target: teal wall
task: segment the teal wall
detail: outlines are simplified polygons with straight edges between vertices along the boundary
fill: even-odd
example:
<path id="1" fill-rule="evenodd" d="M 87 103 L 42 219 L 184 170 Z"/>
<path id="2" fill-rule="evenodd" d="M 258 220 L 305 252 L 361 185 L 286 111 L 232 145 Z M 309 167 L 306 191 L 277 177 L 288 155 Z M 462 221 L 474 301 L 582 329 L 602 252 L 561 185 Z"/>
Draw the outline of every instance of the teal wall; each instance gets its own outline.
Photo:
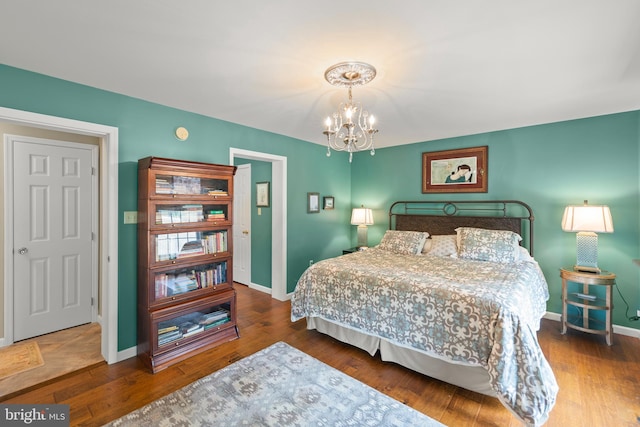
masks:
<path id="1" fill-rule="evenodd" d="M 561 312 L 559 268 L 575 264 L 575 234 L 562 231 L 560 225 L 565 205 L 580 204 L 586 199 L 592 204 L 605 204 L 610 206 L 614 224 L 614 234 L 599 234 L 599 267 L 616 273 L 618 288 L 630 307 L 630 317 L 640 305 L 639 267 L 631 261 L 640 257 L 639 229 L 640 179 L 639 174 L 640 112 L 631 112 L 434 141 L 376 150 L 375 157 L 362 154 L 355 159 L 352 170 L 352 201 L 354 206 L 361 204 L 374 209 L 375 224 L 369 228 L 369 244 L 377 244 L 388 226 L 388 209 L 393 202 L 399 200 L 514 199 L 523 201 L 531 206 L 535 214 L 534 245 L 535 255 L 548 281 L 551 295 L 547 310 L 557 313 Z M 488 145 L 488 193 L 421 194 L 421 165 L 423 152 Z M 614 323 L 640 329 L 639 322 L 630 322 L 625 314 L 626 306 L 619 293 L 614 291 Z"/>
<path id="2" fill-rule="evenodd" d="M 322 146 L 167 107 L 133 98 L 6 66 L 0 64 L 0 106 L 15 109 L 107 125 L 119 128 L 119 218 L 123 219 L 123 211 L 137 211 L 137 159 L 152 156 L 228 164 L 230 147 L 288 157 L 287 225 L 288 231 L 287 288 L 290 293 L 311 259 L 317 260 L 339 255 L 343 247 L 348 247 L 351 229 L 347 219 L 350 200 L 350 171 L 345 156 L 327 157 Z M 119 245 L 118 306 L 118 349 L 123 350 L 136 345 L 136 249 L 137 241 L 135 225 L 124 225 L 121 220 L 118 231 Z M 306 213 L 306 194 L 309 190 L 323 194 L 340 196 L 343 209 L 311 215 Z M 177 126 L 185 126 L 190 131 L 189 140 L 182 142 L 173 137 Z"/>
<path id="3" fill-rule="evenodd" d="M 631 307 L 631 315 L 640 304 L 639 269 L 631 260 L 639 257 L 639 176 L 640 112 L 634 112 L 381 149 L 372 157 L 367 153 L 356 154 L 350 167 L 345 153 L 335 153 L 327 159 L 324 146 L 250 128 L 6 66 L 0 64 L 0 106 L 119 127 L 119 213 L 137 210 L 137 160 L 147 156 L 156 156 L 228 164 L 230 147 L 288 157 L 287 262 L 287 288 L 290 293 L 311 259 L 316 261 L 341 254 L 342 249 L 355 245 L 355 227 L 349 224 L 351 208 L 363 204 L 374 209 L 375 224 L 368 229 L 370 246 L 378 242 L 387 226 L 387 211 L 392 201 L 419 199 L 505 198 L 522 200 L 532 206 L 536 217 L 535 254 L 548 280 L 552 296 L 548 305 L 549 311 L 560 312 L 558 268 L 575 262 L 575 234 L 561 232 L 560 222 L 564 206 L 588 200 L 594 204 L 609 204 L 614 220 L 615 234 L 600 234 L 599 265 L 618 274 L 619 288 Z M 423 195 L 421 191 L 421 152 L 479 146 L 489 146 L 489 193 L 479 194 Z M 118 349 L 123 350 L 136 345 L 136 227 L 119 223 Z M 306 213 L 307 191 L 335 197 L 335 209 L 313 214 Z M 616 324 L 639 328 L 638 322 L 631 323 L 625 318 L 624 305 L 616 291 L 614 318 Z M 187 142 L 180 142 L 172 135 L 177 126 L 184 126 L 191 132 Z"/>

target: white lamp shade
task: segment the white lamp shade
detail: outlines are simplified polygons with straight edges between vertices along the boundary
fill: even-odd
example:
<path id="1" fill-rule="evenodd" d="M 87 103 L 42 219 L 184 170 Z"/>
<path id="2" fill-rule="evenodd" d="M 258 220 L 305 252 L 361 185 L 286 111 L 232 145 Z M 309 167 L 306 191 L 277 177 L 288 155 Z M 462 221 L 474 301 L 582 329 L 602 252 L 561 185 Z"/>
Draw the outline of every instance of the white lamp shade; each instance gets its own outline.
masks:
<path id="1" fill-rule="evenodd" d="M 562 230 L 569 232 L 582 232 L 611 233 L 614 231 L 611 213 L 608 206 L 600 205 L 585 205 L 581 206 L 566 206 L 562 221 Z"/>
<path id="2" fill-rule="evenodd" d="M 353 225 L 374 225 L 372 210 L 368 208 L 355 208 L 352 210 L 351 223 Z"/>

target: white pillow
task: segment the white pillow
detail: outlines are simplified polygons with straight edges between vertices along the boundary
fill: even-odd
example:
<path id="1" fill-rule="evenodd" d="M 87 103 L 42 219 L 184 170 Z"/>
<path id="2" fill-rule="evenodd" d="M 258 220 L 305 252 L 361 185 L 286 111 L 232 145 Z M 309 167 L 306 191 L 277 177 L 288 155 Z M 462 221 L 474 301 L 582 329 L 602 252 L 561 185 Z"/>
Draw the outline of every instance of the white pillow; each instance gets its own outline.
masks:
<path id="1" fill-rule="evenodd" d="M 536 262 L 534 258 L 531 256 L 529 252 L 525 247 L 519 246 L 519 258 L 517 258 L 521 261 L 532 262 Z"/>
<path id="2" fill-rule="evenodd" d="M 447 257 L 456 256 L 457 252 L 456 235 L 435 235 L 430 237 L 431 242 L 430 247 L 427 252 L 422 252 L 431 256 Z"/>
<path id="3" fill-rule="evenodd" d="M 491 230 L 469 227 L 460 227 L 456 229 L 459 240 L 458 254 L 459 258 L 494 262 L 509 263 L 518 261 L 520 258 L 519 242 L 523 239 L 516 233 L 505 230 Z"/>
<path id="4" fill-rule="evenodd" d="M 426 239 L 421 252 L 423 255 L 428 253 L 431 249 L 432 247 L 432 238 L 428 238 Z"/>
<path id="5" fill-rule="evenodd" d="M 416 255 L 420 253 L 429 234 L 425 232 L 407 231 L 391 230 L 387 230 L 380 243 L 377 248 L 400 254 Z"/>

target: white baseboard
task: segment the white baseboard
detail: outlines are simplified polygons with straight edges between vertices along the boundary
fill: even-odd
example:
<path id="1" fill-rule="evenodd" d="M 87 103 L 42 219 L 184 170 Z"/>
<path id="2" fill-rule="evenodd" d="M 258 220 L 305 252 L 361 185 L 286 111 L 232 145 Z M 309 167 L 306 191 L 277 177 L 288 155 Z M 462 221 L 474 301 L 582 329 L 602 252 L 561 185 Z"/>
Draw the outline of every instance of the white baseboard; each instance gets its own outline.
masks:
<path id="1" fill-rule="evenodd" d="M 616 325 L 613 325 L 613 332 L 617 334 L 638 338 L 640 339 L 640 330 L 628 327 Z M 561 314 L 551 312 L 547 312 L 542 318 L 555 321 L 560 322 L 561 318 Z"/>
<path id="2" fill-rule="evenodd" d="M 128 359 L 132 357 L 136 357 L 137 355 L 137 346 L 134 346 L 127 349 L 118 352 L 117 355 L 117 361 L 119 362 Z"/>
<path id="3" fill-rule="evenodd" d="M 272 288 L 261 285 L 256 284 L 254 283 L 250 283 L 248 287 L 251 289 L 253 289 L 264 293 L 271 294 L 272 292 Z"/>

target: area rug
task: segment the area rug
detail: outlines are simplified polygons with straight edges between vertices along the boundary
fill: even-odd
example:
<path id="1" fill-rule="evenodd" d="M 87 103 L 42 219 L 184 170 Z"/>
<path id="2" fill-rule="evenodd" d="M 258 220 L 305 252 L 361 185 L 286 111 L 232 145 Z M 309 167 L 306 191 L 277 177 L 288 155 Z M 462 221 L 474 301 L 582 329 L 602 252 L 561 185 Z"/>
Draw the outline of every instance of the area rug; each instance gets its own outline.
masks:
<path id="1" fill-rule="evenodd" d="M 37 342 L 25 342 L 11 345 L 0 349 L 0 380 L 19 373 L 45 365 Z"/>
<path id="2" fill-rule="evenodd" d="M 419 426 L 434 427 L 443 425 L 423 414 L 387 396 L 283 342 L 279 342 L 222 369 L 123 417 L 106 425 L 115 427 L 126 426 L 330 426 Z"/>

